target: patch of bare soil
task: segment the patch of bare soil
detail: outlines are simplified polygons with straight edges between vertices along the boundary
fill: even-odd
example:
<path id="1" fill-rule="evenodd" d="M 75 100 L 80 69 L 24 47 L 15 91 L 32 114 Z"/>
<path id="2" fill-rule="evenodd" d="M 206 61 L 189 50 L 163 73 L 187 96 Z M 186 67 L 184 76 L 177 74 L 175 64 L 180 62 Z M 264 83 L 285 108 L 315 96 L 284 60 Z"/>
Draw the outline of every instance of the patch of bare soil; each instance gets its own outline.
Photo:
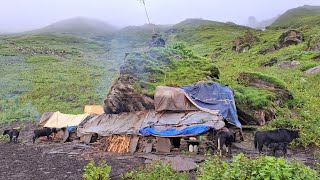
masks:
<path id="1" fill-rule="evenodd" d="M 0 169 L 1 179 L 18 179 L 16 180 L 25 179 L 25 180 L 32 179 L 49 179 L 53 180 L 68 179 L 81 179 L 83 172 L 83 167 L 87 164 L 87 160 L 78 160 L 74 157 L 61 154 L 44 154 L 42 153 L 44 149 L 49 147 L 40 147 L 36 145 L 32 146 L 25 145 L 21 144 L 12 144 L 7 143 L 5 144 L 1 143 L 0 146 Z"/>

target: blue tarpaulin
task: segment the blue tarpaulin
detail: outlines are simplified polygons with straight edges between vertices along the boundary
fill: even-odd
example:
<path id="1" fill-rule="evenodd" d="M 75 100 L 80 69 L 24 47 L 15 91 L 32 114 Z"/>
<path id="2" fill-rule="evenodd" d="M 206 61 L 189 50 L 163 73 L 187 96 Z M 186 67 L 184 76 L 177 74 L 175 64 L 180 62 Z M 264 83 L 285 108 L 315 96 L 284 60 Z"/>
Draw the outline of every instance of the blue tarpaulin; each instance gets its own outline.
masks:
<path id="1" fill-rule="evenodd" d="M 214 82 L 208 83 L 204 82 L 200 82 L 195 85 L 183 86 L 181 87 L 187 94 L 191 100 L 199 106 L 206 109 L 213 110 L 219 110 L 219 114 L 224 117 L 227 121 L 241 128 L 241 124 L 238 119 L 237 112 L 234 99 L 234 93 L 233 89 L 228 86 L 223 86 L 218 83 Z"/>
<path id="2" fill-rule="evenodd" d="M 206 132 L 211 128 L 210 126 L 200 125 L 194 125 L 185 128 L 181 130 L 179 130 L 176 128 L 170 128 L 159 132 L 153 127 L 145 128 L 140 130 L 139 133 L 143 135 L 149 135 L 151 134 L 157 136 L 166 137 L 170 137 L 187 136 L 191 136 L 200 134 Z"/>
<path id="3" fill-rule="evenodd" d="M 76 126 L 68 126 L 67 129 L 69 133 L 76 129 L 78 127 Z"/>
<path id="4" fill-rule="evenodd" d="M 220 129 L 226 125 L 222 120 L 221 116 L 216 115 L 206 112 L 199 110 L 200 111 L 176 112 L 169 112 L 161 114 L 157 113 L 154 111 L 150 111 L 144 121 L 139 132 L 141 134 L 145 136 L 150 135 L 160 136 L 165 137 L 190 136 L 198 135 L 207 131 L 211 128 Z"/>

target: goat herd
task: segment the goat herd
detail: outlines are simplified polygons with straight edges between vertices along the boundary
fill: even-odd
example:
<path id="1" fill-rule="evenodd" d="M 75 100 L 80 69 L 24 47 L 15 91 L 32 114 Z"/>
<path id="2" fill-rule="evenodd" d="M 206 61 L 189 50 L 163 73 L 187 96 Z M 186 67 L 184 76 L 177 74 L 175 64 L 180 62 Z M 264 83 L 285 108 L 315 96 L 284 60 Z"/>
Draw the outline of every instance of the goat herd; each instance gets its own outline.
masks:
<path id="1" fill-rule="evenodd" d="M 258 149 L 260 155 L 264 146 L 265 146 L 272 150 L 274 156 L 276 151 L 279 150 L 283 151 L 283 156 L 286 157 L 287 149 L 287 145 L 295 139 L 299 137 L 299 131 L 295 130 L 281 129 L 274 129 L 276 130 L 256 131 L 254 138 L 254 145 L 255 149 Z M 226 150 L 231 156 L 231 149 L 232 143 L 236 141 L 236 135 L 234 130 L 226 128 L 223 128 L 217 132 L 215 136 L 215 140 L 217 148 L 219 151 L 220 156 L 222 156 L 222 152 L 223 146 L 226 146 Z M 34 135 L 32 139 L 34 144 L 36 139 L 45 135 L 49 140 L 52 133 L 57 133 L 57 128 L 44 128 L 40 129 L 34 130 Z M 3 135 L 8 135 L 10 138 L 10 142 L 17 143 L 20 132 L 16 129 L 12 129 L 10 130 L 5 130 Z"/>
<path id="2" fill-rule="evenodd" d="M 34 130 L 34 134 L 32 139 L 34 144 L 35 142 L 35 140 L 40 137 L 46 136 L 48 140 L 49 139 L 50 139 L 52 134 L 55 133 L 57 133 L 57 129 L 55 128 L 42 128 L 44 129 L 40 129 Z M 17 143 L 18 142 L 18 138 L 20 133 L 20 131 L 16 129 L 12 129 L 10 130 L 8 129 L 3 132 L 3 135 L 8 135 L 10 139 L 10 143 L 11 142 Z"/>

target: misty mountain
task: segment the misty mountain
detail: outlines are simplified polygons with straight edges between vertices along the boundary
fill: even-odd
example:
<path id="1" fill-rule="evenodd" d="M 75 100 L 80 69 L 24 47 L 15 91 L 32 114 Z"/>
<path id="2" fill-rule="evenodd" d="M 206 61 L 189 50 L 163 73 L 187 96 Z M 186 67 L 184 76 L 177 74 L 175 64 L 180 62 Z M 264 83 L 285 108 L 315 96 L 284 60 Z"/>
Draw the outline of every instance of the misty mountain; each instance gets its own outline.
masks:
<path id="1" fill-rule="evenodd" d="M 57 33 L 76 34 L 105 34 L 113 32 L 118 29 L 117 28 L 105 22 L 96 19 L 92 19 L 83 17 L 77 17 L 69 19 L 68 19 L 57 22 L 38 30 L 32 32 L 49 33 Z"/>
<path id="2" fill-rule="evenodd" d="M 303 25 L 309 25 L 311 26 L 320 25 L 320 6 L 315 6 L 305 5 L 303 6 L 291 9 L 287 11 L 276 19 L 276 20 L 270 27 L 270 28 L 279 29 L 291 28 L 295 28 L 299 27 Z"/>

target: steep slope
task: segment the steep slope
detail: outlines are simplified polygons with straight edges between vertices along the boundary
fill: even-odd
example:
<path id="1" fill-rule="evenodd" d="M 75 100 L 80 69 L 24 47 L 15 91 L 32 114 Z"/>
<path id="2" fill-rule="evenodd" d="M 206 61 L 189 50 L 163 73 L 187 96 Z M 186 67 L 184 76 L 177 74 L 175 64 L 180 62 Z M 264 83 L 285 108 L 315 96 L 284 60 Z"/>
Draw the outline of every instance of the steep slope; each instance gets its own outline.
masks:
<path id="1" fill-rule="evenodd" d="M 277 29 L 296 28 L 306 25 L 311 26 L 320 25 L 320 6 L 312 6 L 306 5 L 304 6 L 298 7 L 287 11 L 279 17 L 277 18 L 275 22 L 271 24 L 272 25 L 267 28 Z"/>

